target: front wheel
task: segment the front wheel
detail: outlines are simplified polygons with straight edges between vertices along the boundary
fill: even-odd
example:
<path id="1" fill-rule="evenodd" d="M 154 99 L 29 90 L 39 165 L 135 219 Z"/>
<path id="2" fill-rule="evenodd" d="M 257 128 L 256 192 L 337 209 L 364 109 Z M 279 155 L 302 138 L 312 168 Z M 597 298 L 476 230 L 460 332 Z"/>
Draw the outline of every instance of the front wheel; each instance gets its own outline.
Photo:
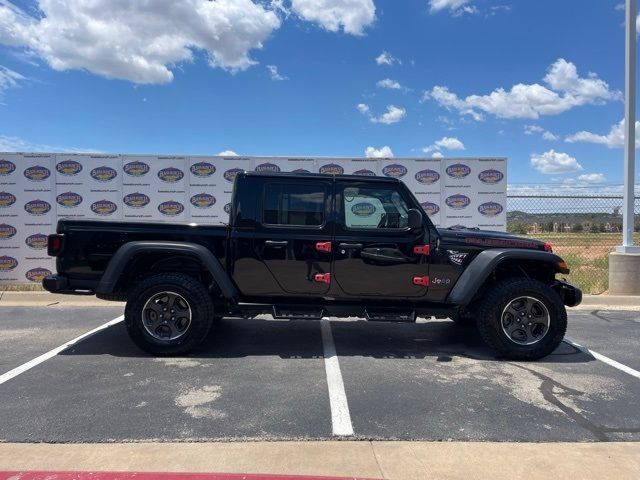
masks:
<path id="1" fill-rule="evenodd" d="M 481 336 L 486 343 L 508 358 L 516 360 L 535 360 L 546 356 L 556 349 L 564 337 L 567 326 L 567 317 L 565 307 L 557 293 L 549 286 L 541 282 L 527 278 L 511 278 L 499 282 L 489 289 L 480 306 L 477 324 Z"/>
<path id="2" fill-rule="evenodd" d="M 125 324 L 130 337 L 139 348 L 156 355 L 175 355 L 187 353 L 201 343 L 210 330 L 213 316 L 213 302 L 205 286 L 190 276 L 176 273 L 162 273 L 150 277 L 144 280 L 129 293 L 125 311 Z"/>

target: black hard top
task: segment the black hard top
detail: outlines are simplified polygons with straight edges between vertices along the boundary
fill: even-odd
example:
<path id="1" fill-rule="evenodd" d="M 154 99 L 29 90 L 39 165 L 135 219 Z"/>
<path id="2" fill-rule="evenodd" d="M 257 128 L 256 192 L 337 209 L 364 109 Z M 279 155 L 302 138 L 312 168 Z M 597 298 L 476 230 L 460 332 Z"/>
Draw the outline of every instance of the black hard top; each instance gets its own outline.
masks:
<path id="1" fill-rule="evenodd" d="M 337 175 L 314 173 L 274 172 L 265 172 L 245 171 L 237 174 L 248 177 L 269 177 L 276 178 L 299 179 L 325 179 L 329 178 L 352 181 L 379 182 L 389 182 L 398 183 L 401 181 L 396 178 L 376 176 L 352 175 Z"/>

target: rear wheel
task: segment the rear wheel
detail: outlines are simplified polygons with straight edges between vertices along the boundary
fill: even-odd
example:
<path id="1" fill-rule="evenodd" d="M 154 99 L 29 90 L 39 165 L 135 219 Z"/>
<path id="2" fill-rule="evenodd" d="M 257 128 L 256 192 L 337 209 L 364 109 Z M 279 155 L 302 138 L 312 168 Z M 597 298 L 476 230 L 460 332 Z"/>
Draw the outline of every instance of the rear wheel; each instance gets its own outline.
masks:
<path id="1" fill-rule="evenodd" d="M 206 288 L 198 281 L 187 275 L 175 273 L 162 273 L 147 278 L 134 288 L 128 295 L 129 300 L 125 309 L 125 325 L 131 338 L 137 346 L 150 353 L 157 355 L 172 355 L 183 354 L 191 350 L 201 343 L 210 330 L 213 316 L 213 302 Z"/>
<path id="2" fill-rule="evenodd" d="M 512 278 L 501 281 L 489 289 L 479 308 L 477 324 L 481 336 L 486 343 L 508 358 L 518 360 L 536 360 L 553 352 L 563 339 L 567 326 L 567 319 L 565 307 L 557 293 L 547 285 L 541 282 L 527 278 Z"/>

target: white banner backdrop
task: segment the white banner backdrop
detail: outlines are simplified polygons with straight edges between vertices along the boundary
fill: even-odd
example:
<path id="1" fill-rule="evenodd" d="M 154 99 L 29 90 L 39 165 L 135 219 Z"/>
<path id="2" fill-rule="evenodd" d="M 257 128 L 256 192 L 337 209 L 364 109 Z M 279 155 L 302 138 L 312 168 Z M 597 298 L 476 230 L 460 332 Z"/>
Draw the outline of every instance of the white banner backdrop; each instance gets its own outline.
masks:
<path id="1" fill-rule="evenodd" d="M 66 218 L 136 221 L 191 222 L 202 224 L 227 224 L 233 182 L 239 171 L 308 172 L 331 174 L 381 175 L 400 179 L 410 188 L 435 225 L 447 227 L 457 225 L 502 231 L 506 231 L 506 202 L 507 162 L 505 158 L 426 158 L 407 159 L 183 156 L 21 153 L 0 153 L 0 284 L 38 283 L 55 268 L 55 261 L 46 255 L 46 235 L 54 232 L 57 219 Z"/>

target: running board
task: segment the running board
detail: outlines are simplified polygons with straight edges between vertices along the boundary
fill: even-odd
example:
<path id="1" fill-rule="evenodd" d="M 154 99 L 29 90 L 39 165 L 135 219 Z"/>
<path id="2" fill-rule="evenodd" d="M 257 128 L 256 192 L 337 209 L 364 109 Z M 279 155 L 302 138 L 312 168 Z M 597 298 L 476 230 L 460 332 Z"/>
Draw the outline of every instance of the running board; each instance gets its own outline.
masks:
<path id="1" fill-rule="evenodd" d="M 400 311 L 391 309 L 387 310 L 381 310 L 365 309 L 365 318 L 369 321 L 403 322 L 415 322 L 416 317 L 415 311 Z"/>
<path id="2" fill-rule="evenodd" d="M 287 307 L 279 307 L 273 306 L 273 319 L 293 319 L 316 320 L 323 319 L 325 310 L 324 308 L 295 306 Z"/>

